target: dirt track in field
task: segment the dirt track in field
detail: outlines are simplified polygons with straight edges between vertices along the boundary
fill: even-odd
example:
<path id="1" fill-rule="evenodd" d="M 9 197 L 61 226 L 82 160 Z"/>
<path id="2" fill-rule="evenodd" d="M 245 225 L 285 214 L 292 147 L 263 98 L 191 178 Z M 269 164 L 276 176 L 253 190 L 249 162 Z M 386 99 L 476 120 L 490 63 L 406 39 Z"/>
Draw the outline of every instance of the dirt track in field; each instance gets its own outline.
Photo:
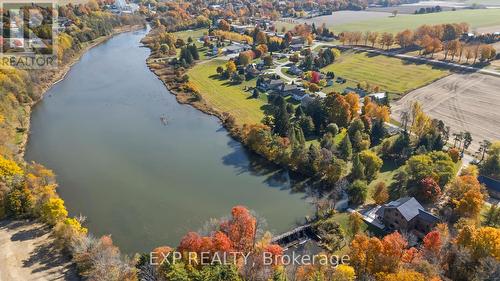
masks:
<path id="1" fill-rule="evenodd" d="M 500 78 L 487 75 L 479 74 L 453 74 L 437 81 L 427 86 L 420 88 L 409 93 L 399 100 L 392 103 L 392 117 L 397 120 L 400 120 L 400 115 L 402 111 L 408 109 L 410 104 L 414 101 L 421 101 L 424 111 L 434 118 L 443 120 L 448 127 L 449 125 L 452 132 L 468 131 L 472 134 L 473 142 L 469 150 L 471 152 L 476 152 L 480 141 L 484 139 L 491 140 L 500 140 Z"/>

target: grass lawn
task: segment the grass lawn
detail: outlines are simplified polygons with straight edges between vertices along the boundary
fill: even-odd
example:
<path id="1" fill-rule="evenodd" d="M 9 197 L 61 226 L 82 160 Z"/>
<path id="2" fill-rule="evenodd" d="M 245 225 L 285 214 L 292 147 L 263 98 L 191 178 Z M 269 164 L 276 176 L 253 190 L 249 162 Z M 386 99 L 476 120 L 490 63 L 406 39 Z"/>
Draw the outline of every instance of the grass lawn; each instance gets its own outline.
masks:
<path id="1" fill-rule="evenodd" d="M 471 29 L 488 26 L 500 25 L 499 9 L 481 9 L 479 10 L 461 10 L 427 14 L 419 15 L 412 15 L 397 17 L 380 18 L 367 20 L 333 26 L 334 32 L 351 31 L 367 31 L 390 32 L 398 32 L 407 28 L 412 29 L 424 24 L 432 25 L 433 24 L 454 23 L 465 22 L 470 24 Z"/>
<path id="2" fill-rule="evenodd" d="M 264 110 L 267 103 L 267 96 L 262 93 L 258 99 L 251 98 L 252 92 L 243 91 L 245 86 L 251 87 L 255 87 L 255 79 L 250 80 L 237 85 L 232 85 L 226 80 L 219 80 L 216 73 L 216 67 L 225 65 L 225 61 L 219 60 L 212 60 L 205 63 L 198 64 L 188 71 L 190 81 L 194 83 L 199 90 L 205 101 L 217 109 L 222 111 L 231 113 L 236 118 L 236 122 L 240 125 L 247 123 L 249 124 L 260 123 L 264 115 Z"/>
<path id="3" fill-rule="evenodd" d="M 394 181 L 393 179 L 394 175 L 398 172 L 401 167 L 396 165 L 394 162 L 391 162 L 385 161 L 379 173 L 377 178 L 370 183 L 368 187 L 368 194 L 366 202 L 368 204 L 374 203 L 372 196 L 375 187 L 377 183 L 382 182 L 384 182 L 388 188 Z"/>
<path id="4" fill-rule="evenodd" d="M 381 55 L 375 55 L 362 52 L 358 53 L 349 52 L 345 52 L 336 62 L 322 69 L 324 72 L 333 71 L 337 77 L 340 76 L 347 79 L 350 84 L 357 84 L 357 82 L 365 81 L 371 84 L 379 85 L 381 91 L 385 91 L 397 96 L 404 94 L 414 89 L 421 87 L 447 75 L 449 71 L 442 69 L 435 68 L 425 64 L 417 64 L 402 60 Z M 348 85 L 341 85 L 342 89 Z"/>
<path id="5" fill-rule="evenodd" d="M 173 34 L 178 38 L 183 39 L 185 42 L 190 37 L 195 41 L 205 34 L 208 34 L 208 29 L 206 28 L 201 28 L 203 29 L 187 30 L 176 32 Z"/>

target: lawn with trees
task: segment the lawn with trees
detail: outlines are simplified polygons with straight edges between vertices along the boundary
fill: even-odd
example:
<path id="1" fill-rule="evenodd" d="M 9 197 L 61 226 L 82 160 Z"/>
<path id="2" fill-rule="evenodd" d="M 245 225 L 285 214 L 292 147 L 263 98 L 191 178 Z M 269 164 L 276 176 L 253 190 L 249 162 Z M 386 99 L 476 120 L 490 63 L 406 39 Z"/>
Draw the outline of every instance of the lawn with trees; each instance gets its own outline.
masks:
<path id="1" fill-rule="evenodd" d="M 428 65 L 411 63 L 406 61 L 381 55 L 376 55 L 365 53 L 344 52 L 338 60 L 322 69 L 323 72 L 333 71 L 337 77 L 342 77 L 352 82 L 359 83 L 367 82 L 373 86 L 379 86 L 380 91 L 385 91 L 391 94 L 390 98 L 398 97 L 412 90 L 426 85 L 449 74 L 449 71 L 432 67 Z"/>
<path id="2" fill-rule="evenodd" d="M 197 88 L 205 101 L 217 109 L 229 113 L 235 117 L 237 124 L 251 124 L 260 123 L 265 114 L 263 110 L 266 103 L 266 99 L 265 95 L 260 95 L 259 98 L 252 98 L 252 91 L 245 92 L 245 87 L 255 87 L 255 80 L 244 81 L 240 84 L 234 85 L 228 80 L 219 79 L 217 72 L 217 67 L 224 66 L 226 62 L 221 60 L 212 60 L 208 62 L 196 65 L 188 71 L 189 79 Z"/>

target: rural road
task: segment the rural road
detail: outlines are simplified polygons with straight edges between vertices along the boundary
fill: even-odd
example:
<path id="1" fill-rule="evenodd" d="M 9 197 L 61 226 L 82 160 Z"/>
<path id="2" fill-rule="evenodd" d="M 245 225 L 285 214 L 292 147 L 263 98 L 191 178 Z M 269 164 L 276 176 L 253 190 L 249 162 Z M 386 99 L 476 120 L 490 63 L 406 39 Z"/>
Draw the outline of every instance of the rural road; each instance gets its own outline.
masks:
<path id="1" fill-rule="evenodd" d="M 10 221 L 4 220 L 0 222 L 0 281 L 7 281 L 20 280 L 24 281 L 33 280 L 47 281 L 58 280 L 79 280 L 71 263 L 64 257 L 60 253 L 55 247 L 53 238 L 50 234 L 50 230 L 44 225 L 40 223 L 27 221 Z"/>

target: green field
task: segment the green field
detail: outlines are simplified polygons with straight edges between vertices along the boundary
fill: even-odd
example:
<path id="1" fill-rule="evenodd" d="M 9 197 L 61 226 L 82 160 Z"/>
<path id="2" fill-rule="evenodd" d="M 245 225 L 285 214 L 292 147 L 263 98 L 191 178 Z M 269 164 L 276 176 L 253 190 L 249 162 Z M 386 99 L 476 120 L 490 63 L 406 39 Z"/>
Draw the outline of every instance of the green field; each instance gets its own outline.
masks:
<path id="1" fill-rule="evenodd" d="M 477 10 L 462 10 L 418 15 L 412 15 L 391 17 L 367 20 L 333 26 L 334 32 L 349 31 L 367 31 L 390 32 L 398 32 L 405 29 L 414 29 L 423 24 L 432 24 L 455 23 L 464 22 L 469 23 L 472 30 L 475 28 L 489 26 L 500 25 L 500 10 L 496 9 L 479 9 Z"/>
<path id="2" fill-rule="evenodd" d="M 208 34 L 208 29 L 204 28 L 201 29 L 189 30 L 174 32 L 174 35 L 178 38 L 182 39 L 186 41 L 190 37 L 195 41 L 202 36 Z"/>
<path id="3" fill-rule="evenodd" d="M 381 55 L 376 55 L 365 53 L 361 53 L 345 52 L 336 62 L 322 69 L 323 72 L 332 71 L 335 73 L 336 77 L 340 76 L 347 79 L 350 84 L 365 81 L 371 84 L 380 86 L 380 90 L 391 93 L 391 97 L 396 97 L 414 89 L 421 87 L 447 75 L 449 72 L 446 70 L 434 68 L 428 65 L 411 63 L 406 61 Z"/>
<path id="4" fill-rule="evenodd" d="M 215 108 L 224 112 L 229 112 L 236 118 L 236 122 L 240 125 L 247 123 L 248 124 L 260 123 L 264 115 L 264 108 L 267 103 L 267 99 L 265 95 L 261 94 L 259 99 L 251 98 L 252 92 L 243 90 L 245 86 L 251 87 L 255 87 L 255 79 L 244 82 L 238 85 L 230 85 L 227 80 L 219 80 L 216 73 L 216 67 L 225 65 L 225 61 L 219 60 L 212 60 L 205 63 L 198 64 L 188 71 L 190 81 L 194 83 L 199 90 L 205 101 Z"/>

